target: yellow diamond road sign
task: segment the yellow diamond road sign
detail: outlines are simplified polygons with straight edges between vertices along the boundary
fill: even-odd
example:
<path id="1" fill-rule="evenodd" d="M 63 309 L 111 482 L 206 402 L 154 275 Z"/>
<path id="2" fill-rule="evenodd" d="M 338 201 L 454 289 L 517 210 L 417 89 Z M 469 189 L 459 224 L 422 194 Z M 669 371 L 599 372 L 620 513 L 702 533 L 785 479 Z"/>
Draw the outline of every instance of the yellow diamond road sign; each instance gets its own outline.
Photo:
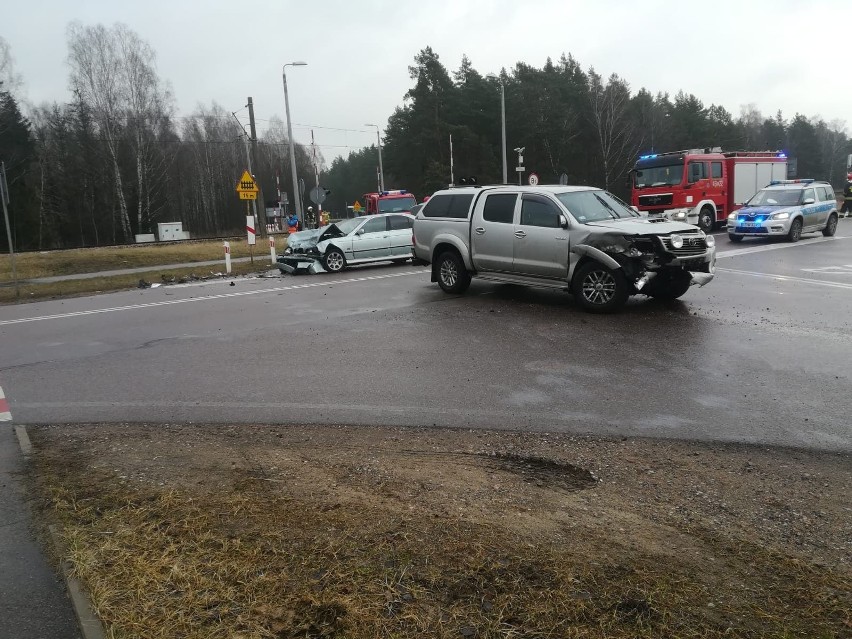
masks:
<path id="1" fill-rule="evenodd" d="M 353 208 L 354 212 L 359 213 L 362 209 L 363 208 L 359 201 L 356 200 L 355 205 L 354 203 Z"/>
<path id="2" fill-rule="evenodd" d="M 240 197 L 240 199 L 256 199 L 256 196 L 259 190 L 254 179 L 246 169 L 237 185 L 236 190 Z"/>

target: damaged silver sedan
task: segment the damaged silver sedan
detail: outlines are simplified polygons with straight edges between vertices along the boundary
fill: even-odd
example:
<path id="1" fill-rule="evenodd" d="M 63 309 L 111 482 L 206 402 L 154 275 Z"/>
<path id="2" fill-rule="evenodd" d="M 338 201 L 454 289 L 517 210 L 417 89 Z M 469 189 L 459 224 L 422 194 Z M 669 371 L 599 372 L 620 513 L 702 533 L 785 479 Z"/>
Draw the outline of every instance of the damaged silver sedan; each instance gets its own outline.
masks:
<path id="1" fill-rule="evenodd" d="M 447 293 L 461 293 L 468 288 L 472 277 L 495 281 L 558 289 L 572 293 L 585 309 L 592 312 L 610 312 L 622 307 L 630 296 L 638 293 L 661 299 L 675 299 L 684 295 L 692 285 L 703 286 L 713 279 L 715 271 L 715 240 L 693 225 L 644 217 L 604 190 L 587 187 L 555 186 L 520 187 L 499 186 L 454 188 L 437 192 L 419 213 L 414 226 L 414 256 L 419 261 L 432 264 L 432 279 Z"/>
<path id="2" fill-rule="evenodd" d="M 288 238 L 288 245 L 283 254 L 278 257 L 277 264 L 282 273 L 316 273 L 325 271 L 337 274 L 349 265 L 388 261 L 401 264 L 411 258 L 413 216 L 406 213 L 392 213 L 347 219 L 321 228 L 293 233 Z"/>

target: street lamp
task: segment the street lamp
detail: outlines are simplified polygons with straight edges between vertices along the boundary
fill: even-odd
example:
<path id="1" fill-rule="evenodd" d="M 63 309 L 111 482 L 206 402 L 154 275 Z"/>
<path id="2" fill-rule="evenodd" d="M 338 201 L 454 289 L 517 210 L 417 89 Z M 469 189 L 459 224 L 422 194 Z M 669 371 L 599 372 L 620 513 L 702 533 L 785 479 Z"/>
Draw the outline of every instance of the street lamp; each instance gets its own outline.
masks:
<path id="1" fill-rule="evenodd" d="M 501 78 L 495 74 L 487 74 L 487 78 L 495 79 L 500 83 L 501 89 L 501 114 L 502 136 L 502 154 L 503 176 L 503 184 L 507 184 L 507 176 L 506 127 L 505 104 L 505 86 Z"/>
<path id="2" fill-rule="evenodd" d="M 306 66 L 307 62 L 301 61 L 288 63 L 283 65 L 282 72 L 288 133 L 289 143 L 289 151 L 294 197 L 297 217 L 303 224 L 303 218 L 302 203 L 299 191 L 296 165 L 295 160 L 294 140 L 293 138 L 290 113 L 286 74 L 286 66 Z"/>
<path id="3" fill-rule="evenodd" d="M 380 191 L 384 192 L 385 188 L 383 173 L 382 159 L 381 146 L 380 133 L 380 129 L 378 125 L 372 124 L 366 124 L 363 126 L 376 127 L 378 148 L 379 168 L 380 180 L 379 178 L 380 186 Z"/>

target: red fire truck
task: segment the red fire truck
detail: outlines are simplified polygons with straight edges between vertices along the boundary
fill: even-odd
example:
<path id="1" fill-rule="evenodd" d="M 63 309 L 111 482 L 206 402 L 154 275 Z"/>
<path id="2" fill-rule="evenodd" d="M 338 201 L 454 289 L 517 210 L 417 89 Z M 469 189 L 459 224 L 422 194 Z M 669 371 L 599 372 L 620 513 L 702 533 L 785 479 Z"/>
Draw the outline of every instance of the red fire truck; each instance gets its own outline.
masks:
<path id="1" fill-rule="evenodd" d="M 709 233 L 718 223 L 722 223 L 731 212 L 741 207 L 759 190 L 774 180 L 788 179 L 786 154 L 779 151 L 751 152 L 724 152 L 719 148 L 709 149 L 696 149 L 640 156 L 631 172 L 632 176 L 631 205 L 651 216 L 683 221 L 696 225 Z"/>
<path id="2" fill-rule="evenodd" d="M 416 199 L 411 193 L 406 190 L 391 190 L 364 194 L 363 198 L 365 199 L 364 213 L 368 215 L 382 213 L 390 213 L 409 212 L 417 203 Z"/>

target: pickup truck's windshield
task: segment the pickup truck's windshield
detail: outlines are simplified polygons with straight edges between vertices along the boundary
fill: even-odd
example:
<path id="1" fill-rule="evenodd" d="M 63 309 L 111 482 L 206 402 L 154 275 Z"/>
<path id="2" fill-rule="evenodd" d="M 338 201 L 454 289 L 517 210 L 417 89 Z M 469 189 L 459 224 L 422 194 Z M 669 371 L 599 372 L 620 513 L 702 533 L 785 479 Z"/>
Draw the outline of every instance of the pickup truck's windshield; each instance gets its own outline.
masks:
<path id="1" fill-rule="evenodd" d="M 616 219 L 641 217 L 633 210 L 616 197 L 605 191 L 593 190 L 595 191 L 579 191 L 560 193 L 555 195 L 575 218 L 581 223 L 593 222 Z"/>

